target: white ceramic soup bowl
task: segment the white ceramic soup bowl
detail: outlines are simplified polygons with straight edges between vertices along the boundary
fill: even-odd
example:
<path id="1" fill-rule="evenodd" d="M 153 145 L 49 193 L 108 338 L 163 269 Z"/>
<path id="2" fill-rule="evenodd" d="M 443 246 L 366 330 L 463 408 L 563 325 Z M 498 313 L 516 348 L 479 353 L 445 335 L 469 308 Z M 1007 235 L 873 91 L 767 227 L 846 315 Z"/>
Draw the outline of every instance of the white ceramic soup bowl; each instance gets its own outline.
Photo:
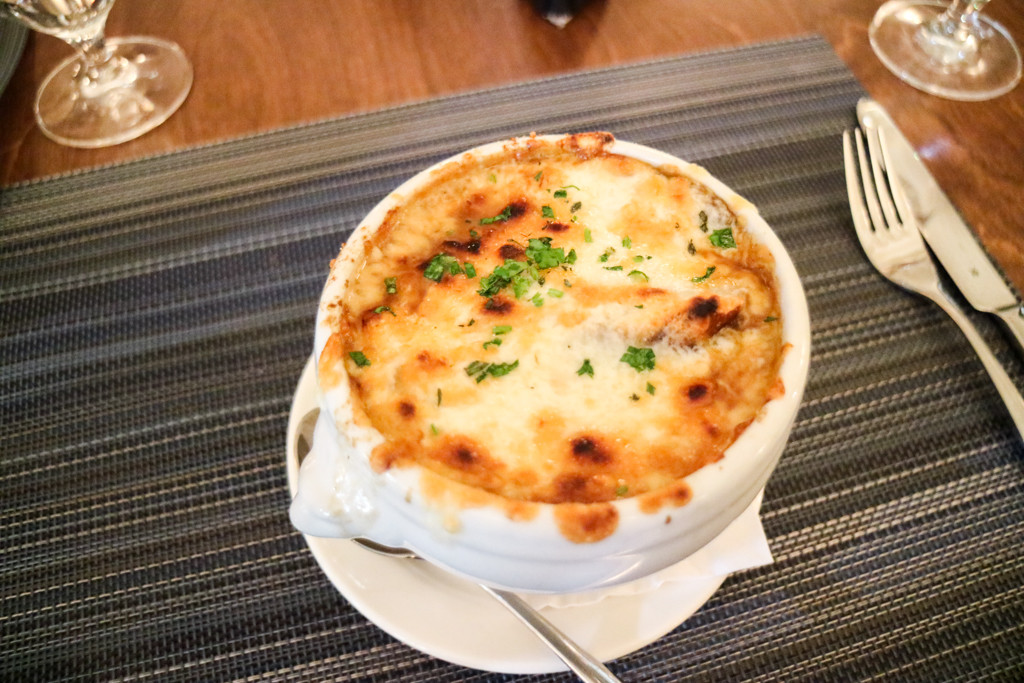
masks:
<path id="1" fill-rule="evenodd" d="M 477 582 L 522 592 L 567 593 L 597 589 L 641 578 L 683 560 L 713 539 L 744 511 L 764 486 L 780 458 L 794 423 L 806 382 L 810 351 L 810 328 L 807 302 L 796 270 L 781 242 L 752 205 L 701 168 L 649 147 L 616 140 L 606 150 L 660 167 L 668 167 L 705 185 L 745 221 L 745 229 L 774 256 L 786 351 L 780 371 L 785 393 L 769 402 L 725 452 L 724 457 L 684 478 L 693 495 L 687 504 L 654 514 L 642 511 L 635 497 L 613 501 L 619 517 L 615 532 L 596 543 L 575 543 L 565 538 L 554 521 L 554 504 L 538 503 L 539 513 L 527 520 L 513 520 L 495 506 L 460 509 L 456 529 L 437 506 L 421 494 L 419 466 L 392 467 L 380 473 L 372 471 L 367 454 L 384 439 L 375 429 L 355 424 L 347 381 L 319 388 L 321 415 L 315 430 L 312 449 L 300 468 L 298 490 L 290 509 L 292 523 L 307 535 L 344 538 L 365 537 L 383 544 L 409 548 L 436 565 Z M 361 263 L 361 246 L 399 202 L 430 181 L 436 169 L 469 155 L 487 156 L 498 153 L 510 144 L 506 139 L 453 156 L 409 179 L 371 210 L 335 261 L 321 298 L 315 333 L 314 358 L 319 358 L 332 332 L 327 313 L 328 305 L 337 300 Z M 545 136 L 534 139 L 557 140 L 562 136 Z"/>

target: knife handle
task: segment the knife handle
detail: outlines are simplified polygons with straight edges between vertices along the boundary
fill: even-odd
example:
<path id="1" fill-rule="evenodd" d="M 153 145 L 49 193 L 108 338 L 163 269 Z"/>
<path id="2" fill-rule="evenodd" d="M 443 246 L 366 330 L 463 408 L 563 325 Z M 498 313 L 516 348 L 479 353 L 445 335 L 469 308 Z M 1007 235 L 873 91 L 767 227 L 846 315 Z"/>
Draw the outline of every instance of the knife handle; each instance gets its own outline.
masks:
<path id="1" fill-rule="evenodd" d="M 1017 307 L 1009 308 L 995 311 L 995 314 L 1001 318 L 1012 334 L 1016 341 L 1018 346 L 1018 351 L 1024 350 L 1024 307 Z"/>
<path id="2" fill-rule="evenodd" d="M 1024 438 L 1024 398 L 972 322 L 948 296 L 944 291 L 937 287 L 934 292 L 922 292 L 940 306 L 955 322 L 967 338 L 984 366 L 1004 403 L 1016 427 L 1019 436 Z"/>

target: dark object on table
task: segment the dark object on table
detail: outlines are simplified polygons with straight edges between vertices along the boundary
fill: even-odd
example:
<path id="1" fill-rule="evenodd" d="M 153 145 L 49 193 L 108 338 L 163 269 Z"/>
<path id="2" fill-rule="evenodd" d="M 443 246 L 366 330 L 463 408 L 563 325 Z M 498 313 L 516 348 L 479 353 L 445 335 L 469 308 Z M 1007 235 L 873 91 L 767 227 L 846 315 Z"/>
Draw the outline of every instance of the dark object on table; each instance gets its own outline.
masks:
<path id="1" fill-rule="evenodd" d="M 550 22 L 560 28 L 564 28 L 575 15 L 581 10 L 588 0 L 533 0 L 534 7 L 538 13 Z"/>
<path id="2" fill-rule="evenodd" d="M 0 94 L 2 94 L 20 59 L 27 37 L 28 29 L 12 21 L 5 20 L 0 16 Z"/>

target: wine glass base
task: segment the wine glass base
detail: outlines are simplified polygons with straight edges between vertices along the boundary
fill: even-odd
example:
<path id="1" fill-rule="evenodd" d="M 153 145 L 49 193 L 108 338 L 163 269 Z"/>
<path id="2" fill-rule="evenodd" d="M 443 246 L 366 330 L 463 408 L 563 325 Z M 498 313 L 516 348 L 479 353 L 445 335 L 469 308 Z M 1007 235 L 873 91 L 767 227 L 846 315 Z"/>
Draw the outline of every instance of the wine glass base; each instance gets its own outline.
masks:
<path id="1" fill-rule="evenodd" d="M 1002 26 L 979 14 L 977 18 L 985 36 L 975 42 L 976 54 L 965 63 L 953 59 L 941 60 L 928 53 L 921 45 L 923 27 L 941 15 L 948 3 L 906 0 L 890 0 L 878 10 L 869 29 L 870 42 L 876 54 L 886 67 L 901 79 L 919 89 L 948 99 L 974 101 L 990 99 L 1005 93 L 1014 88 L 1021 79 L 1021 55 L 1013 40 Z"/>
<path id="2" fill-rule="evenodd" d="M 36 120 L 44 134 L 60 144 L 83 148 L 96 148 L 118 144 L 138 137 L 160 125 L 178 109 L 189 93 L 193 79 L 193 69 L 183 51 L 174 43 L 151 37 L 110 38 L 106 44 L 112 55 L 111 67 L 86 76 L 81 73 L 84 68 L 81 58 L 77 55 L 62 62 L 49 74 L 40 87 L 35 106 Z"/>

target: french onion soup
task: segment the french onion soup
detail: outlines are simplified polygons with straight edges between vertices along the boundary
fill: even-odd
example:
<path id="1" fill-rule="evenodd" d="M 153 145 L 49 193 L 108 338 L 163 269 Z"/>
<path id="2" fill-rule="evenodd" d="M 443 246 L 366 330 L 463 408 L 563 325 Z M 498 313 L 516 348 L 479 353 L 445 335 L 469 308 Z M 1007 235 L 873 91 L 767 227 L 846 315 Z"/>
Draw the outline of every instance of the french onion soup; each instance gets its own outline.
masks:
<path id="1" fill-rule="evenodd" d="M 717 460 L 771 400 L 785 392 L 778 374 L 785 348 L 773 255 L 747 232 L 744 219 L 702 183 L 672 167 L 659 167 L 609 151 L 612 135 L 591 132 L 550 141 L 533 137 L 485 157 L 467 155 L 438 169 L 429 182 L 399 200 L 375 231 L 345 246 L 341 254 L 356 261 L 338 298 L 326 304 L 331 333 L 317 362 L 321 389 L 347 383 L 354 425 L 380 435 L 367 457 L 374 472 L 417 466 L 423 470 L 422 495 L 449 509 L 496 505 L 512 519 L 531 519 L 541 504 L 554 504 L 558 528 L 569 541 L 596 542 L 615 532 L 618 517 L 613 501 L 634 497 L 645 514 L 665 513 L 686 504 L 692 494 L 682 478 Z"/>

